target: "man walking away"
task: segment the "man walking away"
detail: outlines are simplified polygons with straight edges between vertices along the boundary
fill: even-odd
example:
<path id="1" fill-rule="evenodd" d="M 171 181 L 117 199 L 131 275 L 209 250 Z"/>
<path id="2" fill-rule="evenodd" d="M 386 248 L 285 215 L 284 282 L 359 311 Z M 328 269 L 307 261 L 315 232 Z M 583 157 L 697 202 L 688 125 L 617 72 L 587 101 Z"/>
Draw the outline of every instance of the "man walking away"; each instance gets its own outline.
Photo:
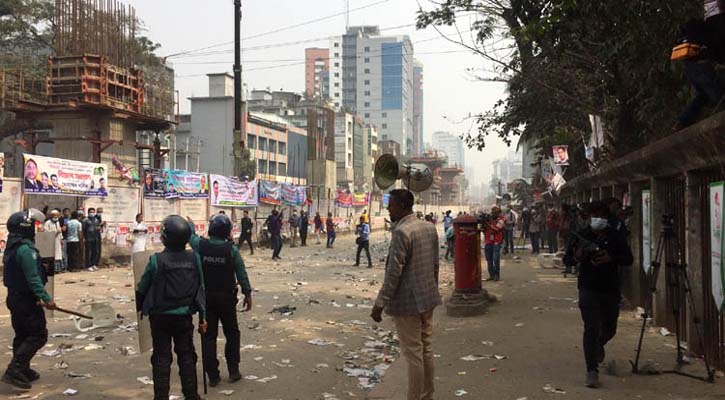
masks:
<path id="1" fill-rule="evenodd" d="M 243 212 L 243 217 L 241 221 L 241 229 L 238 246 L 240 250 L 243 243 L 246 242 L 248 243 L 250 250 L 250 255 L 253 255 L 254 253 L 252 242 L 252 232 L 254 224 L 249 216 L 249 212 L 245 209 Z"/>
<path id="2" fill-rule="evenodd" d="M 316 244 L 321 244 L 320 235 L 320 234 L 324 233 L 324 231 L 321 217 L 318 211 L 316 214 L 313 221 L 314 223 L 315 228 Z"/>
<path id="3" fill-rule="evenodd" d="M 220 321 L 226 341 L 225 348 L 225 356 L 230 382 L 235 382 L 241 379 L 239 367 L 240 359 L 240 334 L 237 318 L 237 283 L 242 289 L 245 311 L 250 311 L 252 306 L 252 290 L 245 267 L 238 248 L 229 240 L 232 229 L 232 221 L 225 215 L 218 214 L 210 222 L 208 231 L 209 239 L 201 238 L 192 232 L 190 245 L 200 255 L 204 277 L 204 286 L 206 290 L 206 318 L 209 328 L 203 337 L 204 357 L 203 362 L 212 387 L 218 386 L 220 379 L 219 362 L 217 358 L 217 339 Z"/>
<path id="4" fill-rule="evenodd" d="M 67 241 L 68 263 L 68 270 L 72 272 L 79 270 L 82 266 L 81 240 L 82 238 L 82 225 L 79 219 L 78 211 L 72 211 L 70 219 L 67 224 Z"/>
<path id="5" fill-rule="evenodd" d="M 309 219 L 308 215 L 306 211 L 301 211 L 299 221 L 299 230 L 301 242 L 301 247 L 306 247 L 307 245 L 306 241 L 308 233 L 309 225 Z"/>
<path id="6" fill-rule="evenodd" d="M 283 223 L 282 219 L 283 217 L 283 210 L 281 214 L 278 210 L 273 210 L 271 215 L 268 219 L 268 229 L 270 233 L 273 252 L 272 259 L 275 260 L 281 260 L 281 257 L 279 257 L 282 247 L 281 231 Z"/>
<path id="7" fill-rule="evenodd" d="M 88 208 L 88 216 L 83 221 L 82 226 L 83 236 L 85 243 L 85 254 L 86 268 L 90 271 L 95 271 L 97 267 L 96 263 L 98 259 L 98 242 L 100 239 L 100 233 L 96 216 L 94 208 Z"/>
<path id="8" fill-rule="evenodd" d="M 520 220 L 521 230 L 522 231 L 521 236 L 523 240 L 524 244 L 529 235 L 531 223 L 531 211 L 527 206 L 522 209 Z"/>
<path id="9" fill-rule="evenodd" d="M 447 247 L 446 253 L 444 258 L 449 261 L 449 254 L 452 259 L 454 256 L 455 237 L 454 228 L 452 224 L 445 230 L 445 236 Z"/>
<path id="10" fill-rule="evenodd" d="M 491 209 L 492 220 L 488 221 L 484 229 L 485 241 L 484 251 L 488 266 L 489 278 L 488 280 L 498 281 L 500 278 L 500 259 L 501 245 L 503 241 L 503 233 L 505 225 L 504 217 L 501 215 L 501 211 L 499 207 L 495 206 Z"/>
<path id="11" fill-rule="evenodd" d="M 584 324 L 583 345 L 587 371 L 586 378 L 586 387 L 599 388 L 598 366 L 605 359 L 605 346 L 616 334 L 620 300 L 620 267 L 633 264 L 633 257 L 625 236 L 608 225 L 608 209 L 602 202 L 595 202 L 590 207 L 591 218 L 590 226 L 580 233 L 566 258 L 573 258 L 581 265 L 578 278 L 579 300 L 579 307 Z"/>
<path id="12" fill-rule="evenodd" d="M 40 375 L 30 367 L 32 358 L 46 344 L 48 336 L 47 325 L 43 307 L 51 310 L 55 309 L 55 303 L 43 287 L 47 282 L 45 270 L 41 267 L 39 251 L 34 247 L 35 235 L 35 222 L 43 222 L 44 216 L 39 210 L 30 210 L 13 213 L 6 222 L 9 234 L 3 258 L 3 281 L 7 289 L 7 307 L 10 312 L 11 321 L 15 336 L 12 343 L 12 357 L 6 371 L 0 380 L 17 388 L 27 390 L 31 389 L 31 382 L 38 380 Z"/>
<path id="13" fill-rule="evenodd" d="M 508 207 L 504 209 L 504 243 L 503 254 L 509 254 L 509 248 L 512 255 L 514 252 L 514 235 L 516 224 L 516 215 L 513 210 Z"/>
<path id="14" fill-rule="evenodd" d="M 172 353 L 172 340 L 177 359 L 183 395 L 186 400 L 199 400 L 196 369 L 197 356 L 195 352 L 193 341 L 194 329 L 192 315 L 199 311 L 199 330 L 203 335 L 208 327 L 205 318 L 205 300 L 201 262 L 198 255 L 185 249 L 191 234 L 191 228 L 186 220 L 176 214 L 165 218 L 162 223 L 161 236 L 165 249 L 151 256 L 141 279 L 136 289 L 136 308 L 144 315 L 149 316 L 153 346 L 152 364 L 154 400 L 169 400 Z"/>
<path id="15" fill-rule="evenodd" d="M 559 214 L 556 210 L 553 205 L 551 205 L 548 212 L 546 216 L 546 234 L 548 246 L 549 253 L 558 253 L 558 242 L 557 238 L 558 234 L 558 230 L 560 222 L 560 218 Z"/>
<path id="16" fill-rule="evenodd" d="M 530 222 L 528 229 L 528 232 L 532 247 L 532 254 L 539 254 L 540 248 L 541 232 L 541 228 L 544 222 L 543 216 L 540 210 L 534 208 L 531 213 Z"/>
<path id="17" fill-rule="evenodd" d="M 336 229 L 337 224 L 334 223 L 332 213 L 328 213 L 328 216 L 326 220 L 327 240 L 327 248 L 333 248 L 333 246 L 336 236 L 335 227 Z"/>
<path id="18" fill-rule="evenodd" d="M 387 258 L 384 282 L 375 302 L 371 315 L 374 321 L 381 322 L 383 310 L 393 318 L 400 341 L 401 351 L 407 362 L 408 372 L 408 400 L 432 400 L 434 391 L 434 361 L 432 347 L 432 318 L 434 310 L 441 302 L 438 286 L 439 260 L 438 248 L 438 235 L 434 225 L 417 219 L 413 213 L 414 197 L 412 193 L 406 190 L 398 189 L 391 191 L 388 209 L 393 224 L 391 241 Z"/>
<path id="19" fill-rule="evenodd" d="M 360 223 L 357 225 L 355 234 L 358 236 L 356 240 L 357 245 L 356 262 L 354 266 L 360 266 L 360 256 L 363 249 L 365 250 L 368 262 L 367 268 L 372 268 L 372 264 L 370 252 L 369 247 L 370 227 L 369 223 L 365 222 L 365 217 L 361 215 L 360 219 Z"/>
<path id="20" fill-rule="evenodd" d="M 290 231 L 291 243 L 290 247 L 293 248 L 297 247 L 297 239 L 299 227 L 299 217 L 297 213 L 297 210 L 293 209 L 288 221 L 290 227 Z"/>
<path id="21" fill-rule="evenodd" d="M 444 217 L 443 218 L 444 232 L 447 232 L 448 228 L 452 227 L 453 223 L 453 219 L 451 216 L 451 210 L 447 210 Z"/>

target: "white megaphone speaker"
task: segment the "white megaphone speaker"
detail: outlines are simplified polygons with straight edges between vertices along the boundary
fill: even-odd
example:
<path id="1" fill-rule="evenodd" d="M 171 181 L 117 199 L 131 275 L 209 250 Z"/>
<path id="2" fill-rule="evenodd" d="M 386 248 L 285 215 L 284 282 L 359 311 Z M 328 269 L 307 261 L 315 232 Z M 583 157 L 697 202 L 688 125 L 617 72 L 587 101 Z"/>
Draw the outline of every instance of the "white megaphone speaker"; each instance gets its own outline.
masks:
<path id="1" fill-rule="evenodd" d="M 419 193 L 428 189 L 433 184 L 433 175 L 429 168 L 424 165 L 410 165 L 404 166 L 399 163 L 395 156 L 388 154 L 384 154 L 376 161 L 374 169 L 375 177 L 375 183 L 381 190 L 385 190 L 393 185 L 397 179 L 401 179 L 406 187 L 413 192 Z"/>

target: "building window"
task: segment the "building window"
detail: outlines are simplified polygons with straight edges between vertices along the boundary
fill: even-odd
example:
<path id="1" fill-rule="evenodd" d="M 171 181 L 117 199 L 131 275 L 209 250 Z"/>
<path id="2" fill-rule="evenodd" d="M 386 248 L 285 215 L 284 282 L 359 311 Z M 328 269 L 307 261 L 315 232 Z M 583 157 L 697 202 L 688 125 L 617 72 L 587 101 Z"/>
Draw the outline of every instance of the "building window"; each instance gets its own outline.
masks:
<path id="1" fill-rule="evenodd" d="M 370 47 L 366 46 L 365 48 L 364 46 L 364 52 L 370 52 Z"/>
<path id="2" fill-rule="evenodd" d="M 262 174 L 266 174 L 267 172 L 267 160 L 259 159 L 258 160 L 258 173 Z"/>
<path id="3" fill-rule="evenodd" d="M 370 113 L 365 113 L 364 116 L 366 118 L 370 118 Z"/>
<path id="4" fill-rule="evenodd" d="M 339 87 L 340 84 L 337 82 L 334 84 L 334 87 Z"/>
<path id="5" fill-rule="evenodd" d="M 339 93 L 335 93 L 334 96 L 335 97 L 340 97 L 340 94 Z"/>
<path id="6" fill-rule="evenodd" d="M 364 83 L 366 85 L 370 85 L 370 80 L 365 80 Z"/>
<path id="7" fill-rule="evenodd" d="M 277 166 L 276 162 L 272 161 L 269 161 L 269 167 L 268 174 L 273 175 L 277 175 Z"/>
<path id="8" fill-rule="evenodd" d="M 387 129 L 387 125 L 388 124 L 384 123 L 381 125 L 382 129 Z"/>
<path id="9" fill-rule="evenodd" d="M 339 57 L 339 53 L 334 53 L 334 57 Z"/>
<path id="10" fill-rule="evenodd" d="M 368 74 L 370 73 L 370 69 L 369 68 L 365 68 L 364 71 L 364 73 Z"/>
<path id="11" fill-rule="evenodd" d="M 387 140 L 388 139 L 388 135 L 384 134 L 382 136 L 383 140 Z"/>
<path id="12" fill-rule="evenodd" d="M 267 139 L 265 138 L 260 137 L 258 141 L 258 149 L 261 151 L 267 151 Z"/>
<path id="13" fill-rule="evenodd" d="M 370 103 L 368 102 L 364 102 L 364 107 L 370 107 Z"/>
<path id="14" fill-rule="evenodd" d="M 272 153 L 276 153 L 277 151 L 277 141 L 269 139 L 269 152 Z M 271 167 L 270 168 L 271 170 Z"/>
<path id="15" fill-rule="evenodd" d="M 382 115 L 383 118 L 386 118 L 387 116 L 387 112 L 383 112 Z"/>
<path id="16" fill-rule="evenodd" d="M 247 147 L 251 149 L 255 149 L 256 147 L 256 139 L 257 139 L 256 135 L 248 134 L 247 137 Z"/>
<path id="17" fill-rule="evenodd" d="M 339 63 L 337 62 L 335 62 L 334 65 L 334 67 L 339 67 Z"/>
<path id="18" fill-rule="evenodd" d="M 352 164 L 352 154 L 348 153 L 347 157 L 347 161 L 348 165 Z"/>
<path id="19" fill-rule="evenodd" d="M 287 149 L 286 151 L 287 144 L 284 142 L 279 142 L 278 144 L 279 154 L 284 155 L 286 155 Z"/>
<path id="20" fill-rule="evenodd" d="M 339 77 L 339 73 L 337 72 L 335 72 L 334 75 L 334 77 Z"/>
<path id="21" fill-rule="evenodd" d="M 336 102 L 333 104 L 337 107 L 339 107 L 340 104 L 337 102 Z"/>
<path id="22" fill-rule="evenodd" d="M 334 42 L 333 45 L 333 47 L 338 48 L 339 46 L 339 42 Z"/>
<path id="23" fill-rule="evenodd" d="M 364 95 L 366 96 L 370 96 L 371 94 L 371 92 L 369 91 L 364 91 Z"/>
<path id="24" fill-rule="evenodd" d="M 277 174 L 280 176 L 285 176 L 287 175 L 287 171 L 286 164 L 281 162 L 280 161 L 277 165 Z"/>
<path id="25" fill-rule="evenodd" d="M 370 62 L 370 58 L 366 57 L 364 59 L 364 63 L 368 63 Z"/>

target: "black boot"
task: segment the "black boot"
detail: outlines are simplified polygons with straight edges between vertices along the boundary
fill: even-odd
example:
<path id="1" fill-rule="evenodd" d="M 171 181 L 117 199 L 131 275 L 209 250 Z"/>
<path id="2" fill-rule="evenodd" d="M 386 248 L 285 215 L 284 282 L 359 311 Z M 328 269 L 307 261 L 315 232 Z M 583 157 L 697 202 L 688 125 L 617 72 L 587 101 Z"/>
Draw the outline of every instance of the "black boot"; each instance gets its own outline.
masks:
<path id="1" fill-rule="evenodd" d="M 236 367 L 229 367 L 229 382 L 236 382 L 242 379 L 242 377 L 238 366 L 234 366 Z"/>
<path id="2" fill-rule="evenodd" d="M 36 381 L 40 378 L 40 374 L 36 371 L 30 368 L 26 368 L 24 372 L 24 377 L 25 375 L 27 382 L 32 382 Z"/>
<path id="3" fill-rule="evenodd" d="M 19 369 L 9 366 L 7 370 L 4 374 L 0 380 L 1 381 L 14 387 L 25 390 L 30 390 L 32 387 L 31 383 L 27 380 L 26 376 Z"/>

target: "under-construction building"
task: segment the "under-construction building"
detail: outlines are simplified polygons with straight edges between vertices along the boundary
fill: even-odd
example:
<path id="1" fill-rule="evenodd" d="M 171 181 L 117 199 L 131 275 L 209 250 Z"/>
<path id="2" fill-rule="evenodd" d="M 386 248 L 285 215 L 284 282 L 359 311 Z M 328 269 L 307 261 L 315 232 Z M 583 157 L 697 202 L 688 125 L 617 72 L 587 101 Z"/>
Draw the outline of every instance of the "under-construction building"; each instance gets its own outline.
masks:
<path id="1" fill-rule="evenodd" d="M 148 131 L 158 139 L 158 134 L 169 129 L 175 123 L 174 112 L 175 104 L 173 70 L 142 49 L 135 37 L 137 20 L 133 9 L 114 0 L 57 0 L 55 4 L 54 38 L 47 62 L 42 65 L 3 66 L 0 59 L 0 108 L 6 112 L 11 112 L 22 129 L 4 134 L 15 136 L 14 143 L 23 147 L 18 152 L 36 153 L 38 144 L 50 143 L 54 157 L 111 164 L 111 159 L 114 155 L 129 167 L 137 165 L 137 152 L 144 148 L 156 156 L 153 164 L 159 164 L 160 140 L 154 140 L 156 146 L 145 146 L 137 143 L 137 132 Z"/>

